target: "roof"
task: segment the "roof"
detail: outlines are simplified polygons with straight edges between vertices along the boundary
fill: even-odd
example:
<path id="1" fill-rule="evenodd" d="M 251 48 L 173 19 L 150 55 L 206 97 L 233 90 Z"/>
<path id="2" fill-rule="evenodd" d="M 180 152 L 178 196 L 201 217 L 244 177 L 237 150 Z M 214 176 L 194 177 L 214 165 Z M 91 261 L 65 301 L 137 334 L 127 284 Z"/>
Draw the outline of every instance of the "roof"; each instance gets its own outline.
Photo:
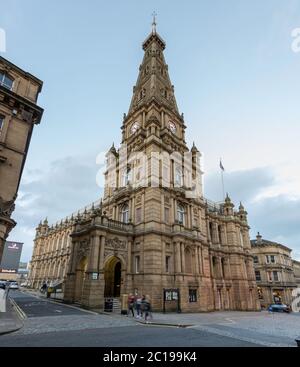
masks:
<path id="1" fill-rule="evenodd" d="M 24 77 L 29 78 L 36 82 L 39 86 L 39 90 L 40 92 L 43 84 L 43 81 L 42 81 L 33 75 L 25 71 L 8 60 L 1 56 L 0 57 L 0 64 L 1 62 L 7 65 L 13 69 L 14 69 L 24 76 Z"/>
<path id="2" fill-rule="evenodd" d="M 279 247 L 290 252 L 293 250 L 289 248 L 288 247 L 276 242 L 264 239 L 261 239 L 258 243 L 257 239 L 250 241 L 252 247 L 265 247 L 270 246 Z"/>

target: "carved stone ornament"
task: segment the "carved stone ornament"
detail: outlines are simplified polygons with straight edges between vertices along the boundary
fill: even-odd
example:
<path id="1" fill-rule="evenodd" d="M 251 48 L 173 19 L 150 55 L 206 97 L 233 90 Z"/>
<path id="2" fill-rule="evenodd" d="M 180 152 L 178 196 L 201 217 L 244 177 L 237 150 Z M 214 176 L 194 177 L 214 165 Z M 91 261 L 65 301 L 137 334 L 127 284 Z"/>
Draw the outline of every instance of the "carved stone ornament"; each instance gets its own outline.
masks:
<path id="1" fill-rule="evenodd" d="M 89 250 L 89 242 L 86 240 L 82 240 L 84 241 L 80 241 L 78 251 L 78 255 L 79 257 L 83 257 L 86 256 L 86 255 Z"/>
<path id="2" fill-rule="evenodd" d="M 106 244 L 105 242 L 106 247 L 111 248 L 113 248 L 115 250 L 126 250 L 126 241 L 122 241 L 116 237 L 112 239 L 106 239 Z"/>
<path id="3" fill-rule="evenodd" d="M 0 215 L 6 217 L 10 217 L 15 208 L 14 200 L 6 201 L 5 202 L 1 196 L 0 197 Z"/>

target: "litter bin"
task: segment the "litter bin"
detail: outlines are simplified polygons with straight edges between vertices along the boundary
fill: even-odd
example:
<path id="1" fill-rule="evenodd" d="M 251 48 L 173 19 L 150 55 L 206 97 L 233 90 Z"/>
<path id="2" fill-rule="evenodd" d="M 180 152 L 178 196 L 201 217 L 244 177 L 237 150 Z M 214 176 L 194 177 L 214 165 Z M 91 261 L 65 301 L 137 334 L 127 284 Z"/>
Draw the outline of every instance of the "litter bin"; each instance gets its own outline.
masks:
<path id="1" fill-rule="evenodd" d="M 106 299 L 105 300 L 104 307 L 104 311 L 107 312 L 112 312 L 113 310 L 113 299 L 109 298 L 108 298 Z"/>
<path id="2" fill-rule="evenodd" d="M 47 290 L 47 298 L 50 298 L 51 296 L 52 291 L 53 293 L 53 288 L 52 287 L 48 287 Z"/>

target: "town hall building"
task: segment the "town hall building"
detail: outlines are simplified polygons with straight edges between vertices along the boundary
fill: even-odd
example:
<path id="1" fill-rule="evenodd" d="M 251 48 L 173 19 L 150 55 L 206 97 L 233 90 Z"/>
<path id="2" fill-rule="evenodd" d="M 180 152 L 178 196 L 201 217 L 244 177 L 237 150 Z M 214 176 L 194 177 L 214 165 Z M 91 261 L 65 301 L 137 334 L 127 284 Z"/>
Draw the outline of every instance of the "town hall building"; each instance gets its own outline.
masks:
<path id="1" fill-rule="evenodd" d="M 202 191 L 202 173 L 200 167 L 200 154 L 195 144 L 189 149 L 185 140 L 186 123 L 183 114 L 179 112 L 164 56 L 165 42 L 157 32 L 154 19 L 151 33 L 143 43 L 144 57 L 139 72 L 128 113 L 124 115 L 122 125 L 122 138 L 119 148 L 112 146 L 107 154 L 107 166 L 103 198 L 79 213 L 63 220 L 54 226 L 49 226 L 47 219 L 37 227 L 29 279 L 33 288 L 39 288 L 44 281 L 63 282 L 63 296 L 65 302 L 78 303 L 87 308 L 104 308 L 106 298 L 114 298 L 114 305 L 130 294 L 148 295 L 154 310 L 180 310 L 184 312 L 193 312 L 221 310 L 260 310 L 257 292 L 246 211 L 241 203 L 236 211 L 228 194 L 222 203 L 214 203 L 204 198 Z"/>

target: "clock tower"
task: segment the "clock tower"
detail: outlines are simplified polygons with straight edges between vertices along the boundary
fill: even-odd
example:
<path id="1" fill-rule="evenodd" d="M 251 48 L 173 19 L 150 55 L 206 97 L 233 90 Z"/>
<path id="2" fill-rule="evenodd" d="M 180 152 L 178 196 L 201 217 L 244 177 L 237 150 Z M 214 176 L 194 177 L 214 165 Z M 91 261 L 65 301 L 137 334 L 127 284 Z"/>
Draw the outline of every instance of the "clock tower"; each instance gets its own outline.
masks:
<path id="1" fill-rule="evenodd" d="M 54 272 L 49 273 L 47 269 L 57 268 L 57 274 L 60 268 L 53 262 L 56 257 L 51 251 L 54 235 L 69 239 L 69 246 L 61 250 L 69 250 L 69 257 L 66 263 L 67 270 L 64 288 L 64 301 L 69 302 L 78 302 L 86 307 L 99 308 L 105 307 L 106 299 L 113 299 L 116 306 L 121 302 L 126 310 L 128 294 L 146 295 L 150 298 L 153 310 L 179 310 L 193 312 L 220 310 L 255 310 L 259 309 L 247 219 L 247 213 L 241 204 L 237 212 L 228 194 L 223 203 L 213 203 L 203 197 L 202 188 L 202 173 L 200 169 L 200 154 L 194 143 L 190 150 L 185 141 L 185 120 L 179 112 L 164 56 L 165 42 L 157 32 L 154 19 L 151 33 L 143 43 L 144 54 L 128 112 L 123 118 L 121 143 L 119 147 L 112 146 L 107 154 L 107 166 L 103 200 L 88 207 L 75 217 L 71 216 L 52 229 L 48 224 L 38 226 L 30 281 L 40 286 L 45 279 L 53 279 Z M 66 241 L 56 241 L 63 245 Z"/>

